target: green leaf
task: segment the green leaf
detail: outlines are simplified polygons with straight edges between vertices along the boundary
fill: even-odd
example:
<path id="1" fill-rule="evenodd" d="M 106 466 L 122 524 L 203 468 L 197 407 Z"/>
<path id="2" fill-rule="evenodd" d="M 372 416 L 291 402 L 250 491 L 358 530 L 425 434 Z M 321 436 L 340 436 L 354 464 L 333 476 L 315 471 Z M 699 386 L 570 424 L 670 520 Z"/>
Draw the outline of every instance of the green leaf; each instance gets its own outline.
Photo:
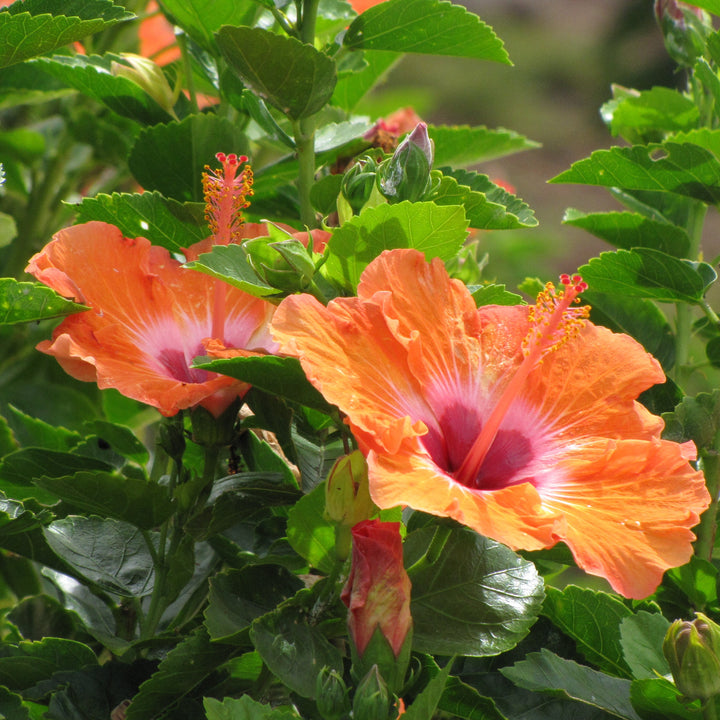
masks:
<path id="1" fill-rule="evenodd" d="M 50 318 L 59 317 L 88 309 L 84 306 L 73 302 L 62 297 L 52 289 L 40 283 L 18 281 L 12 278 L 0 278 L 0 324 L 5 325 L 37 321 Z"/>
<path id="2" fill-rule="evenodd" d="M 55 504 L 58 499 L 56 495 L 32 485 L 34 478 L 47 477 L 60 477 L 84 470 L 112 471 L 112 467 L 106 463 L 89 457 L 41 448 L 24 448 L 5 456 L 0 464 L 0 490 L 15 499 L 22 500 L 33 497 L 42 503 Z"/>
<path id="3" fill-rule="evenodd" d="M 716 389 L 709 393 L 700 393 L 694 397 L 685 397 L 672 413 L 667 413 L 662 416 L 665 423 L 664 438 L 676 442 L 684 442 L 692 440 L 700 452 L 707 451 L 715 452 L 717 434 L 720 429 L 720 390 Z"/>
<path id="4" fill-rule="evenodd" d="M 670 139 L 672 142 L 681 144 L 688 143 L 697 145 L 710 152 L 716 157 L 720 159 L 720 129 L 713 129 L 704 127 L 674 134 Z"/>
<path id="5" fill-rule="evenodd" d="M 412 703 L 406 710 L 403 716 L 407 720 L 431 720 L 440 701 L 448 681 L 450 671 L 452 667 L 452 663 L 448 662 L 444 668 L 438 672 L 415 698 Z"/>
<path id="6" fill-rule="evenodd" d="M 132 460 L 141 465 L 147 463 L 149 456 L 148 450 L 128 427 L 103 420 L 92 420 L 84 424 L 85 429 L 95 434 L 98 438 L 111 447 L 113 451 L 124 457 Z"/>
<path id="7" fill-rule="evenodd" d="M 94 594 L 83 584 L 79 582 L 74 578 L 46 567 L 42 571 L 43 575 L 51 580 L 58 592 L 63 605 L 67 610 L 75 614 L 88 632 L 107 647 L 119 653 L 128 648 L 128 641 L 115 637 L 116 627 L 115 619 L 111 610 L 98 596 Z"/>
<path id="8" fill-rule="evenodd" d="M 320 484 L 311 492 L 303 496 L 288 512 L 287 537 L 292 547 L 299 555 L 307 560 L 310 565 L 327 574 L 333 570 L 337 561 L 335 554 L 335 525 L 324 516 L 325 504 L 325 484 Z"/>
<path id="9" fill-rule="evenodd" d="M 192 39 L 205 49 L 217 55 L 217 46 L 214 35 L 223 25 L 230 25 L 237 26 L 253 24 L 259 9 L 255 2 L 250 1 L 226 0 L 161 0 L 161 4 L 165 12 L 170 15 L 175 24 L 183 28 Z"/>
<path id="10" fill-rule="evenodd" d="M 231 638 L 249 627 L 254 620 L 271 611 L 279 604 L 295 595 L 305 585 L 297 577 L 281 566 L 271 565 L 261 565 L 226 571 L 213 577 L 210 582 L 209 602 L 204 614 L 206 626 L 212 640 L 217 641 L 232 642 Z"/>
<path id="11" fill-rule="evenodd" d="M 638 247 L 648 247 L 679 258 L 686 257 L 689 250 L 690 241 L 686 230 L 671 223 L 652 219 L 636 213 L 624 212 L 609 212 L 585 214 L 569 207 L 563 219 L 563 223 L 584 229 L 618 248 L 630 249 Z"/>
<path id="12" fill-rule="evenodd" d="M 226 698 L 221 702 L 213 698 L 204 698 L 204 704 L 207 720 L 300 720 L 300 716 L 290 709 L 275 707 L 263 704 L 254 700 L 248 695 L 244 695 L 239 698 Z"/>
<path id="13" fill-rule="evenodd" d="M 152 559 L 142 534 L 135 526 L 117 520 L 92 517 L 70 516 L 52 523 L 44 529 L 45 538 L 52 549 L 82 576 L 106 590 L 127 597 L 141 597 L 152 593 L 154 581 L 154 571 Z"/>
<path id="14" fill-rule="evenodd" d="M 593 152 L 590 157 L 573 164 L 569 169 L 549 181 L 555 183 L 573 183 L 623 188 L 633 190 L 659 191 L 679 194 L 713 204 L 720 202 L 720 164 L 713 154 L 695 144 L 666 141 L 665 143 L 627 147 L 618 147 Z"/>
<path id="15" fill-rule="evenodd" d="M 484 126 L 439 126 L 429 125 L 428 134 L 435 144 L 434 167 L 449 166 L 455 168 L 464 167 L 530 149 L 541 147 L 539 143 L 533 141 L 513 131 L 502 128 L 491 130 Z M 464 182 L 454 172 L 453 174 L 459 181 Z"/>
<path id="16" fill-rule="evenodd" d="M 0 688 L 0 717 L 7 718 L 13 718 L 13 720 L 31 720 L 30 713 L 21 696 L 10 691 L 5 688 Z"/>
<path id="17" fill-rule="evenodd" d="M 332 407 L 307 379 L 298 360 L 290 357 L 267 356 L 243 357 L 196 362 L 193 366 L 236 378 L 272 394 L 293 402 L 325 412 L 330 411 Z"/>
<path id="18" fill-rule="evenodd" d="M 289 481 L 282 473 L 274 471 L 270 463 L 266 463 L 265 468 L 257 472 L 246 472 L 216 480 L 204 509 L 188 520 L 185 530 L 198 540 L 208 539 L 241 522 L 247 520 L 264 508 L 290 505 L 298 499 L 299 491 L 293 479 Z M 264 443 L 266 449 L 271 452 L 269 446 Z M 289 475 L 289 468 L 283 467 Z"/>
<path id="19" fill-rule="evenodd" d="M 204 273 L 228 283 L 256 297 L 265 297 L 279 293 L 277 289 L 269 285 L 259 278 L 249 263 L 245 251 L 241 245 L 231 244 L 226 246 L 214 245 L 210 252 L 202 253 L 197 260 L 186 263 L 185 267 Z"/>
<path id="20" fill-rule="evenodd" d="M 16 3 L 0 11 L 0 68 L 48 53 L 57 48 L 82 39 L 107 28 L 118 22 L 132 18 L 133 14 L 107 0 L 66 0 L 60 5 L 53 0 L 26 0 L 22 3 Z"/>
<path id="21" fill-rule="evenodd" d="M 644 720 L 701 720 L 704 716 L 698 701 L 690 703 L 682 695 L 671 681 L 664 678 L 653 677 L 655 678 L 643 678 L 633 681 L 631 688 L 631 698 L 633 706 L 641 715 Z"/>
<path id="22" fill-rule="evenodd" d="M 302 617 L 302 610 L 290 601 L 283 607 L 256 620 L 251 626 L 250 635 L 255 647 L 270 670 L 291 690 L 306 698 L 314 698 L 316 691 L 316 678 L 321 668 L 326 667 L 342 674 L 343 662 L 341 654 L 307 618 Z M 300 594 L 309 593 L 302 590 Z"/>
<path id="23" fill-rule="evenodd" d="M 655 87 L 650 90 L 624 98 L 615 106 L 610 124 L 610 130 L 614 136 L 620 135 L 631 143 L 659 142 L 669 133 L 693 129 L 697 125 L 699 118 L 699 110 L 694 102 L 676 90 L 664 87 Z"/>
<path id="24" fill-rule="evenodd" d="M 165 657 L 155 674 L 141 685 L 138 693 L 134 697 L 126 715 L 127 720 L 148 720 L 173 711 L 186 695 L 221 665 L 231 658 L 235 652 L 234 648 L 218 643 L 212 643 L 205 628 L 201 625 L 190 634 Z"/>
<path id="25" fill-rule="evenodd" d="M 716 15 L 720 15 L 720 0 L 694 0 L 693 4 L 697 7 L 704 9 Z"/>
<path id="26" fill-rule="evenodd" d="M 128 78 L 113 73 L 113 66 L 117 64 L 130 67 L 121 57 L 109 53 L 103 56 L 93 55 L 57 55 L 50 58 L 39 58 L 32 61 L 34 66 L 87 96 L 105 105 L 116 113 L 147 125 L 168 122 L 172 116 L 137 84 Z"/>
<path id="27" fill-rule="evenodd" d="M 693 555 L 689 563 L 677 568 L 673 568 L 668 571 L 667 578 L 682 591 L 694 609 L 704 611 L 708 607 L 717 607 L 718 594 L 717 596 L 718 570 L 710 561 Z M 709 452 L 714 453 L 714 449 Z"/>
<path id="28" fill-rule="evenodd" d="M 0 661 L 0 683 L 12 690 L 24 690 L 43 680 L 49 679 L 55 672 L 78 669 L 88 665 L 97 665 L 96 655 L 88 646 L 76 641 L 59 638 L 46 638 L 36 642 L 24 641 L 15 646 L 3 645 Z"/>
<path id="29" fill-rule="evenodd" d="M 665 315 L 653 301 L 645 299 L 632 297 L 617 293 L 611 294 L 600 293 L 593 290 L 589 290 L 583 293 L 583 298 L 591 307 L 591 320 L 597 324 L 601 324 L 617 332 L 623 332 L 633 337 L 660 362 L 666 372 L 675 364 L 675 339 L 670 325 Z"/>
<path id="30" fill-rule="evenodd" d="M 329 241 L 327 260 L 323 268 L 328 278 L 348 289 L 355 289 L 364 268 L 384 250 L 396 248 L 414 248 L 424 252 L 427 260 L 438 256 L 445 262 L 455 255 L 466 238 L 468 224 L 463 208 L 458 206 L 440 207 L 431 202 L 406 202 L 392 205 L 384 204 L 365 210 L 336 229 Z"/>
<path id="31" fill-rule="evenodd" d="M 544 648 L 540 653 L 529 653 L 524 660 L 516 663 L 511 667 L 501 669 L 502 674 L 520 687 L 537 692 L 547 692 L 555 695 L 559 694 L 605 711 L 616 717 L 626 720 L 641 720 L 630 701 L 630 681 L 609 676 L 576 663 L 559 657 Z"/>
<path id="32" fill-rule="evenodd" d="M 525 303 L 523 299 L 520 295 L 506 291 L 504 284 L 490 284 L 471 289 L 472 295 L 477 307 L 485 305 L 516 305 Z"/>
<path id="33" fill-rule="evenodd" d="M 165 487 L 136 478 L 96 471 L 97 472 L 78 472 L 73 475 L 53 478 L 46 477 L 35 480 L 36 484 L 77 508 L 108 518 L 125 521 L 141 529 L 148 530 L 158 526 L 172 514 L 174 506 Z"/>
<path id="34" fill-rule="evenodd" d="M 30 416 L 9 405 L 6 411 L 9 426 L 18 444 L 23 447 L 33 446 L 63 452 L 69 451 L 81 438 L 80 434 Z"/>
<path id="35" fill-rule="evenodd" d="M 684 302 L 692 304 L 701 303 L 709 283 L 705 273 L 715 274 L 711 266 L 704 263 L 693 263 L 675 258 L 650 248 L 637 248 L 633 250 L 619 250 L 615 252 L 605 252 L 579 268 L 579 272 L 592 289 L 599 292 L 645 298 L 663 302 Z"/>
<path id="36" fill-rule="evenodd" d="M 456 173 L 448 168 L 443 168 L 439 184 L 434 186 L 430 195 L 426 198 L 441 206 L 456 205 L 463 205 L 470 226 L 476 229 L 516 229 L 537 226 L 537 222 L 531 209 L 521 200 L 491 182 L 487 176 L 460 170 Z"/>
<path id="37" fill-rule="evenodd" d="M 294 38 L 286 37 L 258 28 L 223 26 L 217 34 L 217 42 L 227 62 L 243 80 L 261 96 L 294 120 L 313 115 L 325 106 L 331 98 L 337 78 L 334 61 L 311 45 L 302 43 Z"/>
<path id="38" fill-rule="evenodd" d="M 181 201 L 203 202 L 202 173 L 206 165 L 217 167 L 216 152 L 247 154 L 248 142 L 238 125 L 211 113 L 186 116 L 182 121 L 158 125 L 143 129 L 139 134 L 128 159 L 129 168 L 139 183 L 147 190 L 156 190 L 166 196 Z"/>
<path id="39" fill-rule="evenodd" d="M 664 616 L 658 613 L 651 613 L 640 611 L 636 615 L 623 619 L 620 626 L 621 643 L 625 662 L 631 670 L 634 678 L 654 678 L 658 675 L 670 675 L 670 669 L 662 649 L 663 641 L 670 624 Z"/>
<path id="40" fill-rule="evenodd" d="M 338 79 L 330 102 L 335 106 L 339 107 L 347 112 L 351 112 L 375 84 L 385 77 L 394 64 L 400 60 L 401 54 L 394 52 L 373 51 L 364 54 L 364 64 L 361 69 L 343 73 L 338 69 Z"/>
<path id="41" fill-rule="evenodd" d="M 555 625 L 576 642 L 578 649 L 588 661 L 596 665 L 605 672 L 624 677 L 629 674 L 629 669 L 623 658 L 623 652 L 620 639 L 620 624 L 624 618 L 632 617 L 632 611 L 617 598 L 606 593 L 573 586 L 569 586 L 562 591 L 552 587 L 546 588 L 546 597 L 543 612 Z"/>
<path id="42" fill-rule="evenodd" d="M 415 650 L 445 655 L 459 653 L 472 656 L 495 655 L 514 647 L 527 633 L 537 617 L 543 599 L 543 584 L 532 563 L 521 559 L 506 547 L 464 528 L 454 528 L 429 526 L 408 533 L 404 545 L 405 562 L 412 584 L 411 611 L 414 623 L 413 646 Z M 432 543 L 437 542 L 436 533 L 445 538 L 440 554 L 431 558 L 426 557 Z"/>
<path id="43" fill-rule="evenodd" d="M 388 0 L 369 9 L 356 18 L 347 30 L 343 42 L 345 47 L 355 50 L 359 49 L 455 56 L 496 61 L 511 64 L 502 42 L 488 25 L 461 6 L 438 0 Z"/>
<path id="44" fill-rule="evenodd" d="M 165 198 L 159 192 L 147 192 L 140 194 L 123 193 L 101 194 L 85 198 L 76 206 L 78 223 L 98 220 L 117 226 L 126 238 L 145 237 L 154 245 L 160 245 L 175 253 L 206 238 L 210 233 L 205 225 L 199 226 L 189 221 L 190 217 L 181 205 Z"/>

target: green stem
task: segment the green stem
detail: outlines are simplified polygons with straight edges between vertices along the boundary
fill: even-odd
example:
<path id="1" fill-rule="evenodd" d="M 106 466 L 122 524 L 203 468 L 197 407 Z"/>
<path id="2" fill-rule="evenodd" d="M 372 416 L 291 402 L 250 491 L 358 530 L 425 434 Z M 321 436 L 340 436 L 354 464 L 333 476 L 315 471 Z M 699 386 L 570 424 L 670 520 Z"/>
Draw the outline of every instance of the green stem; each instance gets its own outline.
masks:
<path id="1" fill-rule="evenodd" d="M 674 378 L 681 388 L 690 373 L 689 362 L 689 351 L 693 318 L 691 305 L 683 303 L 678 303 L 676 309 L 676 318 L 675 359 Z M 703 228 L 707 208 L 702 202 L 695 202 L 691 207 L 687 224 L 687 230 L 690 241 L 688 257 L 694 260 L 699 254 Z"/>
<path id="2" fill-rule="evenodd" d="M 718 716 L 717 711 L 716 701 L 716 697 L 712 697 L 705 702 L 702 708 L 703 714 L 703 720 L 717 720 Z"/>
<path id="3" fill-rule="evenodd" d="M 314 116 L 301 118 L 293 123 L 293 128 L 299 166 L 298 175 L 298 193 L 299 197 L 301 222 L 309 228 L 315 228 L 317 224 L 316 215 L 310 200 L 310 193 L 315 177 L 315 163 L 314 138 L 316 127 L 316 121 Z M 302 17 L 298 24 L 300 40 L 304 43 L 314 45 L 316 28 L 317 12 L 319 0 L 303 0 Z"/>
<path id="4" fill-rule="evenodd" d="M 715 451 L 705 451 L 701 457 L 703 471 L 707 488 L 711 498 L 711 503 L 707 510 L 702 514 L 699 525 L 695 528 L 696 538 L 694 545 L 694 555 L 711 562 L 717 529 L 718 493 L 720 489 L 720 455 Z"/>
<path id="5" fill-rule="evenodd" d="M 197 113 L 199 111 L 192 72 L 191 60 L 187 47 L 187 40 L 185 35 L 181 34 L 177 39 L 181 52 L 183 67 L 183 72 L 190 98 L 191 106 L 193 113 Z"/>

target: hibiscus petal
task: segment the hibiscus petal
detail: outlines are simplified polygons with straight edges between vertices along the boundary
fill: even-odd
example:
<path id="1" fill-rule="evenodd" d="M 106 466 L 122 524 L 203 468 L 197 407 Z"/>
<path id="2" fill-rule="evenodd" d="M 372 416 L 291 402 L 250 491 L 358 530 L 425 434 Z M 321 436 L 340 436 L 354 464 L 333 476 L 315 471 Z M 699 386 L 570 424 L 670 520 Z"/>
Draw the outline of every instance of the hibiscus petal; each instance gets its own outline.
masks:
<path id="1" fill-rule="evenodd" d="M 529 482 L 494 491 L 479 491 L 462 486 L 439 468 L 415 440 L 406 442 L 401 453 L 390 455 L 371 452 L 368 456 L 370 490 L 373 501 L 381 508 L 405 505 L 424 512 L 452 518 L 482 534 L 505 544 L 512 548 L 533 550 L 551 546 L 558 542 L 552 533 L 558 518 L 556 512 L 544 507 L 536 489 Z"/>
<path id="2" fill-rule="evenodd" d="M 383 447 L 390 452 L 396 451 L 405 436 L 425 433 L 423 423 L 414 425 L 407 419 L 431 415 L 423 398 L 423 389 L 408 370 L 403 348 L 389 331 L 382 312 L 374 303 L 363 304 L 356 298 L 343 298 L 333 301 L 326 307 L 309 295 L 287 297 L 277 310 L 272 323 L 272 334 L 284 352 L 298 356 L 308 378 L 323 394 L 328 401 L 335 404 L 352 418 L 352 426 L 373 446 Z"/>
<path id="3" fill-rule="evenodd" d="M 665 377 L 658 362 L 647 353 L 641 345 L 629 336 L 612 332 L 605 328 L 586 323 L 579 335 L 550 354 L 528 380 L 524 398 L 540 409 L 540 414 L 549 420 L 566 439 L 597 435 L 619 438 L 648 438 L 658 436 L 663 426 L 662 418 L 652 415 L 634 400 L 639 394 L 655 384 L 664 382 Z"/>
<path id="4" fill-rule="evenodd" d="M 552 486 L 544 485 L 541 491 L 543 506 L 563 516 L 555 531 L 556 539 L 566 541 L 579 566 L 589 572 L 606 578 L 615 590 L 628 597 L 644 598 L 655 590 L 665 570 L 688 562 L 692 554 L 691 541 L 695 538 L 690 529 L 698 523 L 700 514 L 709 504 L 710 499 L 701 472 L 692 470 L 680 445 L 657 439 L 652 441 L 634 440 L 611 441 L 600 439 L 576 448 L 557 464 L 557 477 L 563 479 Z"/>
<path id="5" fill-rule="evenodd" d="M 247 390 L 247 385 L 231 378 L 191 368 L 192 358 L 204 354 L 204 341 L 211 336 L 213 324 L 213 297 L 219 282 L 208 276 L 186 269 L 163 248 L 152 246 L 145 238 L 127 239 L 113 226 L 98 221 L 64 229 L 39 253 L 32 258 L 27 270 L 54 289 L 89 305 L 91 310 L 68 317 L 55 330 L 52 341 L 41 342 L 39 349 L 55 356 L 68 373 L 81 380 L 95 380 L 100 388 L 114 387 L 127 396 L 157 407 L 164 415 L 174 415 L 178 410 L 201 404 L 215 414 L 220 413 L 233 399 Z M 271 304 L 228 286 L 220 286 L 225 294 L 224 345 L 273 351 L 276 347 L 268 335 L 267 326 L 275 308 Z"/>

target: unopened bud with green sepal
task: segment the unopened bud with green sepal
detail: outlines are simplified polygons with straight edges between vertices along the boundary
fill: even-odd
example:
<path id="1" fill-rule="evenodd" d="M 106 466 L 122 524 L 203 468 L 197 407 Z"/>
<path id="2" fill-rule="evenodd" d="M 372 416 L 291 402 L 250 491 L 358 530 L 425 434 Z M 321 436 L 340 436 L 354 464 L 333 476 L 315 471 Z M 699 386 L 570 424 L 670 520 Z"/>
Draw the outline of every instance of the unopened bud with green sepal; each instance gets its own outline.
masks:
<path id="1" fill-rule="evenodd" d="M 432 168 L 434 152 L 433 142 L 429 137 L 426 123 L 419 123 L 416 127 L 397 148 L 392 157 L 381 165 L 377 173 L 378 187 L 381 193 L 391 202 L 409 201 L 414 202 L 421 200 L 429 190 L 431 186 L 430 172 Z"/>
<path id="2" fill-rule="evenodd" d="M 280 290 L 292 292 L 305 290 L 311 285 L 315 272 L 315 266 L 308 250 L 303 243 L 295 239 L 276 241 L 268 237 L 248 239 L 242 244 L 249 262 L 256 273 L 263 281 Z"/>
<path id="3" fill-rule="evenodd" d="M 668 662 L 677 688 L 687 698 L 691 700 L 699 699 L 704 702 L 720 693 L 720 626 L 701 613 L 697 613 L 694 621 L 676 620 L 667 631 L 663 645 L 663 651 Z"/>
<path id="4" fill-rule="evenodd" d="M 386 684 L 375 664 L 362 679 L 357 687 L 353 701 L 353 720 L 389 720 L 394 712 L 394 702 Z"/>
<path id="5" fill-rule="evenodd" d="M 337 671 L 324 665 L 317 677 L 316 684 L 316 693 L 315 697 L 317 709 L 323 720 L 342 720 L 348 716 L 350 709 L 350 702 L 347 688 L 343 679 Z"/>

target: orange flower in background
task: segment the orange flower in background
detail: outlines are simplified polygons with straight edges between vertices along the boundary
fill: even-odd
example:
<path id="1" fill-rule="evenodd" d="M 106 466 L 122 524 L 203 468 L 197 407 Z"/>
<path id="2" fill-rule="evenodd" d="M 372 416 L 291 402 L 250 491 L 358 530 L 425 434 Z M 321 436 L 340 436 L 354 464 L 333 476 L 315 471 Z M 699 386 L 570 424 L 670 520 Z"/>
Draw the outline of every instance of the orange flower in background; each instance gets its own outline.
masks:
<path id="1" fill-rule="evenodd" d="M 90 310 L 67 317 L 55 330 L 51 340 L 40 342 L 38 349 L 56 357 L 63 369 L 78 380 L 95 381 L 101 389 L 113 387 L 127 396 L 154 406 L 166 417 L 199 404 L 217 416 L 237 397 L 247 390 L 249 386 L 231 378 L 190 367 L 194 357 L 206 354 L 205 348 L 211 338 L 226 347 L 271 352 L 276 348 L 267 331 L 275 306 L 227 285 L 223 286 L 222 318 L 218 317 L 214 301 L 217 281 L 206 275 L 184 268 L 164 248 L 153 246 L 144 238 L 126 239 L 116 227 L 100 222 L 92 222 L 61 230 L 45 248 L 31 259 L 27 271 L 62 295 L 89 306 Z M 186 252 L 189 259 L 196 255 L 195 245 Z"/>
<path id="2" fill-rule="evenodd" d="M 158 65 L 163 66 L 171 63 L 180 58 L 181 53 L 176 41 L 175 34 L 172 26 L 160 11 L 156 0 L 151 0 L 144 11 L 149 16 L 140 23 L 138 33 L 140 46 L 139 53 L 144 57 L 153 59 Z"/>
<path id="3" fill-rule="evenodd" d="M 478 309 L 465 285 L 449 278 L 441 260 L 426 263 L 423 254 L 412 249 L 383 252 L 363 273 L 356 298 L 339 298 L 325 307 L 308 294 L 286 297 L 275 315 L 272 331 L 283 352 L 298 356 L 310 381 L 342 410 L 368 460 L 371 497 L 381 509 L 402 505 L 456 520 L 515 549 L 535 550 L 566 542 L 581 569 L 606 578 L 615 590 L 631 598 L 645 597 L 657 587 L 665 570 L 686 563 L 692 554 L 693 527 L 710 501 L 701 474 L 689 465 L 694 449 L 660 439 L 663 422 L 635 401 L 639 393 L 665 378 L 659 365 L 634 339 L 591 324 L 572 302 L 585 285 L 577 278 L 563 278 L 565 288 L 556 294 L 550 285 L 535 306 L 489 306 Z"/>
<path id="4" fill-rule="evenodd" d="M 359 14 L 372 7 L 379 4 L 386 0 L 349 0 L 351 5 L 355 11 Z"/>

